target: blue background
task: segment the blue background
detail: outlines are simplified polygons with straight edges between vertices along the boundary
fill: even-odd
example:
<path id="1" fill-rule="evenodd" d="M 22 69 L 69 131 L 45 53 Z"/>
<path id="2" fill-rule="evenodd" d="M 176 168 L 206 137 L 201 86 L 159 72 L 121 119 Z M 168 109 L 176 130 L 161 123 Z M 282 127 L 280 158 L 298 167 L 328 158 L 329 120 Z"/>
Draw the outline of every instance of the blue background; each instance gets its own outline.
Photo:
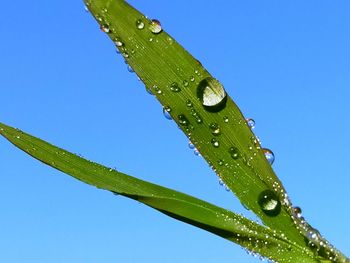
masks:
<path id="1" fill-rule="evenodd" d="M 300 1 L 179 1 L 131 1 L 131 3 L 150 17 L 159 19 L 166 30 L 195 56 L 215 77 L 219 79 L 247 117 L 253 117 L 257 124 L 255 131 L 265 147 L 272 149 L 276 156 L 274 168 L 286 187 L 294 204 L 302 207 L 304 216 L 339 249 L 350 256 L 349 168 L 350 56 L 350 1 Z M 0 19 L 1 40 L 0 45 L 0 121 L 14 126 L 85 157 L 138 177 L 176 189 L 255 218 L 244 210 L 234 196 L 219 185 L 216 177 L 205 162 L 187 147 L 187 140 L 174 123 L 163 118 L 161 105 L 147 93 L 134 74 L 128 73 L 122 58 L 116 54 L 113 44 L 100 30 L 90 14 L 85 12 L 82 1 L 14 1 L 3 1 Z M 206 232 L 167 217 L 141 204 L 83 184 L 30 158 L 0 138 L 0 262 L 64 262 L 68 263 L 113 262 L 258 262 L 236 245 Z"/>

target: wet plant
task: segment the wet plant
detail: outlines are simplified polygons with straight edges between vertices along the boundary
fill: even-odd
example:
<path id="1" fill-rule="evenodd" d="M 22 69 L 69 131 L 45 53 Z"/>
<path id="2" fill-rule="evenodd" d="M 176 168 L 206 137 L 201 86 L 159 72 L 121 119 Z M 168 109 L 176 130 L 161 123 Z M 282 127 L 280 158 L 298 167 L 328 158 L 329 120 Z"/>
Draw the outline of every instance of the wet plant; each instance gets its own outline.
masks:
<path id="1" fill-rule="evenodd" d="M 208 231 L 240 245 L 252 253 L 261 255 L 275 262 L 350 262 L 342 253 L 335 248 L 314 228 L 303 217 L 300 208 L 293 205 L 282 184 L 271 167 L 275 158 L 274 153 L 267 148 L 263 148 L 252 130 L 255 125 L 254 119 L 246 119 L 220 82 L 216 79 L 194 58 L 169 35 L 163 29 L 161 23 L 155 19 L 149 19 L 124 1 L 118 0 L 86 0 L 87 8 L 95 18 L 101 31 L 108 35 L 127 64 L 129 72 L 134 72 L 144 83 L 148 92 L 155 96 L 163 106 L 163 114 L 167 119 L 175 121 L 191 142 L 190 147 L 200 153 L 219 177 L 220 182 L 235 194 L 245 206 L 256 214 L 263 221 L 261 225 L 232 212 L 179 192 L 135 178 L 110 168 L 91 162 L 12 127 L 0 123 L 0 134 L 31 156 L 81 181 L 97 187 L 141 202 L 169 216 Z"/>

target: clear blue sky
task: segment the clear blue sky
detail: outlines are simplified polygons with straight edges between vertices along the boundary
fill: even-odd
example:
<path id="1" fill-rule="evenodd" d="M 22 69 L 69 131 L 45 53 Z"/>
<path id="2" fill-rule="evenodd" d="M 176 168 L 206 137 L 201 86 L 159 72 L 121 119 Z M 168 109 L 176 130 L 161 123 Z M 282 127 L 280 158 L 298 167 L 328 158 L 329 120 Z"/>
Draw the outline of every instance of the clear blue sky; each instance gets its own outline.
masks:
<path id="1" fill-rule="evenodd" d="M 350 107 L 350 2 L 346 0 L 324 1 L 315 0 L 275 1 L 250 0 L 246 1 L 133 1 L 131 3 L 150 17 L 159 19 L 165 29 L 190 51 L 217 78 L 221 81 L 247 117 L 253 117 L 256 122 L 256 134 L 261 138 L 263 145 L 273 150 L 276 156 L 274 168 L 286 187 L 294 204 L 302 207 L 304 216 L 336 246 L 349 256 L 350 219 L 349 202 L 350 179 L 348 165 L 350 161 L 349 117 Z M 217 178 L 205 162 L 187 148 L 187 140 L 174 123 L 163 118 L 160 104 L 146 92 L 142 84 L 131 74 L 105 34 L 101 33 L 91 15 L 85 12 L 82 0 L 3 1 L 0 28 L 0 121 L 15 126 L 64 148 L 129 174 L 185 192 L 247 215 L 235 197 L 219 186 Z M 201 230 L 174 220 L 138 203 L 83 184 L 32 159 L 0 137 L 0 236 L 0 262 L 53 263 L 136 262 L 168 263 L 259 262 L 234 244 Z"/>

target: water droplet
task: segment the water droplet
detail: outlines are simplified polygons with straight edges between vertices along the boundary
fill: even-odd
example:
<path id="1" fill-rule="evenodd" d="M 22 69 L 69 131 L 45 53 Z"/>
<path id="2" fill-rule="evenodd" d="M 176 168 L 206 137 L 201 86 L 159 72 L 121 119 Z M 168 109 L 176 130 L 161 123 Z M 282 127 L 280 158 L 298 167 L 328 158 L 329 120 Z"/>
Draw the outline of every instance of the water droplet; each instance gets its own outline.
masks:
<path id="1" fill-rule="evenodd" d="M 191 101 L 192 100 L 187 100 L 186 103 L 187 107 L 192 107 L 193 105 Z"/>
<path id="2" fill-rule="evenodd" d="M 190 76 L 190 81 L 193 82 L 194 82 L 195 79 L 194 76 Z"/>
<path id="3" fill-rule="evenodd" d="M 144 22 L 140 19 L 139 18 L 136 22 L 136 27 L 141 30 L 142 29 L 143 29 L 145 25 L 144 26 Z"/>
<path id="4" fill-rule="evenodd" d="M 212 138 L 211 140 L 211 144 L 216 148 L 218 148 L 220 145 L 219 140 L 215 138 Z"/>
<path id="5" fill-rule="evenodd" d="M 276 194 L 271 190 L 263 190 L 265 191 L 261 192 L 258 198 L 258 203 L 263 212 L 267 215 L 272 217 L 276 216 L 280 213 L 281 209 L 281 204 Z"/>
<path id="6" fill-rule="evenodd" d="M 211 77 L 207 77 L 200 82 L 197 88 L 197 95 L 205 109 L 212 112 L 217 112 L 221 110 L 225 107 L 227 99 L 227 96 L 225 91 L 223 87 L 220 82 L 215 79 Z"/>
<path id="7" fill-rule="evenodd" d="M 195 119 L 198 124 L 202 123 L 203 121 L 201 117 L 197 111 L 193 108 L 191 108 L 190 111 L 190 113 Z"/>
<path id="8" fill-rule="evenodd" d="M 216 136 L 220 135 L 221 132 L 220 129 L 219 125 L 216 123 L 211 123 L 209 127 L 211 132 L 214 136 Z"/>
<path id="9" fill-rule="evenodd" d="M 297 207 L 293 207 L 293 214 L 296 216 L 294 217 L 301 218 L 302 216 L 302 212 L 301 208 L 296 206 Z"/>
<path id="10" fill-rule="evenodd" d="M 275 159 L 274 153 L 269 149 L 265 148 L 262 149 L 264 153 L 266 158 L 271 165 L 274 163 Z"/>
<path id="11" fill-rule="evenodd" d="M 190 141 L 189 140 L 188 146 L 190 149 L 194 149 L 195 148 L 194 144 Z"/>
<path id="12" fill-rule="evenodd" d="M 181 114 L 179 115 L 178 116 L 178 120 L 180 125 L 184 126 L 188 126 L 189 124 L 189 122 L 185 115 Z"/>
<path id="13" fill-rule="evenodd" d="M 159 21 L 155 19 L 154 19 L 150 22 L 149 27 L 149 29 L 152 33 L 157 34 L 161 32 L 162 31 L 162 27 L 160 21 Z"/>
<path id="14" fill-rule="evenodd" d="M 229 122 L 229 118 L 226 116 L 224 116 L 223 119 L 224 122 L 227 123 Z"/>
<path id="15" fill-rule="evenodd" d="M 172 118 L 170 114 L 171 110 L 172 109 L 168 106 L 164 106 L 163 109 L 163 114 L 166 119 L 171 120 L 172 120 Z"/>
<path id="16" fill-rule="evenodd" d="M 181 89 L 177 83 L 175 82 L 173 82 L 170 86 L 170 90 L 174 92 L 180 92 L 181 90 Z"/>
<path id="17" fill-rule="evenodd" d="M 255 128 L 255 123 L 254 119 L 248 118 L 247 120 L 246 118 L 247 124 L 251 129 L 253 129 Z"/>
<path id="18" fill-rule="evenodd" d="M 110 33 L 110 29 L 108 25 L 106 24 L 102 24 L 100 27 L 101 31 L 105 33 Z"/>
<path id="19" fill-rule="evenodd" d="M 119 47 L 123 46 L 123 42 L 118 38 L 116 38 L 115 37 L 114 42 L 117 47 Z"/>
<path id="20" fill-rule="evenodd" d="M 162 92 L 157 85 L 153 85 L 152 89 L 156 92 L 153 93 L 159 94 L 163 93 Z"/>
<path id="21" fill-rule="evenodd" d="M 229 150 L 229 152 L 232 158 L 233 159 L 235 160 L 239 158 L 240 154 L 239 155 L 239 150 L 235 147 L 231 147 Z"/>
<path id="22" fill-rule="evenodd" d="M 127 69 L 130 73 L 134 73 L 134 72 L 133 68 L 129 65 L 127 65 Z"/>
<path id="23" fill-rule="evenodd" d="M 198 149 L 196 147 L 194 150 L 194 153 L 196 156 L 200 156 L 200 153 Z"/>
<path id="24" fill-rule="evenodd" d="M 189 84 L 187 80 L 184 80 L 183 83 L 183 84 L 186 88 Z"/>
<path id="25" fill-rule="evenodd" d="M 84 8 L 85 12 L 89 13 L 89 10 L 87 5 L 85 5 Z"/>

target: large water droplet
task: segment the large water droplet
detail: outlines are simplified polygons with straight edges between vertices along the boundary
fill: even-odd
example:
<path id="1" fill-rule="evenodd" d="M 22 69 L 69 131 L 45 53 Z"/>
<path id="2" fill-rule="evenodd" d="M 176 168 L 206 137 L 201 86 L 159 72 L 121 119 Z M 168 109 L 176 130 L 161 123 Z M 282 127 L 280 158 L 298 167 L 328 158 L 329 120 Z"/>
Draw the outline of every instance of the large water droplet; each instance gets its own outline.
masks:
<path id="1" fill-rule="evenodd" d="M 274 153 L 269 149 L 265 148 L 262 149 L 264 153 L 266 158 L 271 165 L 274 163 L 275 159 Z"/>
<path id="2" fill-rule="evenodd" d="M 253 129 L 255 128 L 255 123 L 254 119 L 250 118 L 248 118 L 247 120 L 246 118 L 247 124 L 251 129 Z"/>
<path id="3" fill-rule="evenodd" d="M 227 99 L 227 95 L 221 83 L 215 79 L 211 77 L 207 77 L 200 82 L 197 88 L 197 95 L 199 99 L 202 103 L 206 110 L 213 112 L 217 112 L 221 110 L 225 107 Z"/>
<path id="4" fill-rule="evenodd" d="M 239 155 L 239 150 L 235 147 L 231 147 L 229 150 L 229 152 L 232 158 L 233 159 L 235 160 L 239 158 L 240 154 Z"/>
<path id="5" fill-rule="evenodd" d="M 136 27 L 141 30 L 142 29 L 143 29 L 145 25 L 144 26 L 144 22 L 140 19 L 139 18 L 136 22 Z"/>
<path id="6" fill-rule="evenodd" d="M 172 118 L 170 114 L 171 110 L 172 109 L 168 106 L 164 106 L 163 109 L 163 114 L 166 119 L 171 120 L 172 120 Z"/>
<path id="7" fill-rule="evenodd" d="M 152 33 L 157 34 L 161 32 L 162 31 L 162 27 L 160 21 L 159 21 L 155 19 L 154 19 L 150 22 L 149 27 L 149 29 Z"/>
<path id="8" fill-rule="evenodd" d="M 263 212 L 267 215 L 273 217 L 277 216 L 280 213 L 281 209 L 281 204 L 276 194 L 271 190 L 263 190 L 265 191 L 261 192 L 258 198 L 258 203 Z"/>

